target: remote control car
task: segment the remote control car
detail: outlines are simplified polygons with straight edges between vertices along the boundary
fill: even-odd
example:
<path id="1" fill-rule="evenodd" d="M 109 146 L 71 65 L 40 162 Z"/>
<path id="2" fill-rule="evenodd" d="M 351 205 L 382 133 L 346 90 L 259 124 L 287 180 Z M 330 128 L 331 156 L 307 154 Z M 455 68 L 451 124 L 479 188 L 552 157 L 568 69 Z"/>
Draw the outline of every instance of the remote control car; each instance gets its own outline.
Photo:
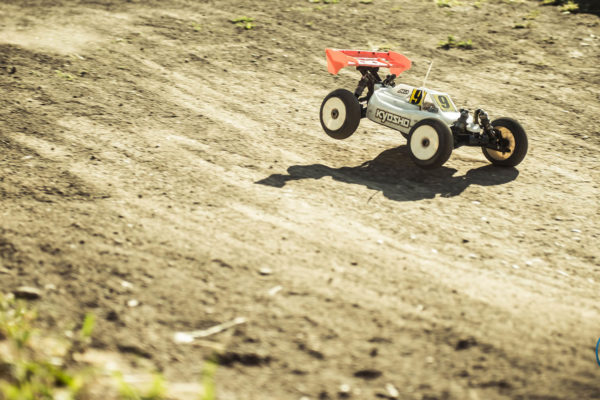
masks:
<path id="1" fill-rule="evenodd" d="M 344 89 L 338 89 L 325 96 L 320 109 L 320 122 L 326 133 L 334 139 L 346 139 L 355 132 L 362 118 L 366 117 L 372 121 L 399 131 L 408 141 L 409 154 L 417 165 L 424 168 L 434 168 L 442 166 L 449 158 L 453 149 L 462 146 L 474 146 L 481 147 L 486 158 L 494 165 L 511 167 L 519 164 L 527 154 L 528 142 L 524 128 L 512 118 L 501 118 L 491 121 L 485 111 L 477 108 L 471 117 L 466 109 L 458 110 L 448 94 L 424 87 L 415 87 L 404 84 L 396 85 L 394 81 L 397 76 L 411 67 L 411 61 L 401 54 L 393 52 L 382 52 L 326 49 L 329 73 L 336 74 L 345 66 L 355 66 L 362 76 L 354 93 Z M 377 72 L 382 68 L 389 68 L 391 74 L 382 80 Z M 362 96 L 365 89 L 369 89 L 366 95 Z"/>

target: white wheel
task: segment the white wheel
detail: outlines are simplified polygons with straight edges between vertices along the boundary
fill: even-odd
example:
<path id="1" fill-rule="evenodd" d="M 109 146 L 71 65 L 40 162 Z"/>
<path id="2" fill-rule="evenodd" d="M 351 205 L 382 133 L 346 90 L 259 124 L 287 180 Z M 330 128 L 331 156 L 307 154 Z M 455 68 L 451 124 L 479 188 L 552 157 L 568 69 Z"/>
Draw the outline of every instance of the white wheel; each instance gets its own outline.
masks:
<path id="1" fill-rule="evenodd" d="M 412 139 L 410 142 L 410 150 L 417 159 L 422 160 L 429 160 L 435 155 L 439 148 L 439 141 L 437 132 L 431 125 L 422 125 L 414 130 Z"/>
<path id="2" fill-rule="evenodd" d="M 330 97 L 323 105 L 322 116 L 325 127 L 330 130 L 333 131 L 340 129 L 345 121 L 346 115 L 346 107 L 340 98 L 336 97 Z"/>
<path id="3" fill-rule="evenodd" d="M 326 96 L 322 103 L 320 111 L 320 118 L 321 124 L 325 132 L 331 137 L 337 139 L 346 139 L 354 133 L 358 126 L 361 118 L 362 110 L 357 98 L 350 91 L 343 89 L 337 89 Z"/>
<path id="4" fill-rule="evenodd" d="M 454 146 L 454 142 L 452 134 L 449 127 L 441 121 L 436 119 L 424 119 L 415 124 L 412 128 L 408 136 L 408 144 L 410 156 L 417 165 L 423 168 L 437 168 L 444 164 L 450 156 Z"/>

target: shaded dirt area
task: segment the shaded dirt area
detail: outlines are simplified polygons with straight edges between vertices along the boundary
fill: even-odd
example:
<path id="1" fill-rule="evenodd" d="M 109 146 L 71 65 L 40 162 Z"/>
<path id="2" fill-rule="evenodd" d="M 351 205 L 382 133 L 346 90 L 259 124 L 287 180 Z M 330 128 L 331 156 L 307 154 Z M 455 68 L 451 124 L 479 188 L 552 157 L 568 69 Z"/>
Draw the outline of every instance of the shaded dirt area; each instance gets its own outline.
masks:
<path id="1" fill-rule="evenodd" d="M 170 381 L 197 382 L 205 360 L 214 353 L 210 343 L 180 344 L 173 342 L 173 332 L 206 328 L 242 316 L 247 323 L 207 339 L 223 346 L 216 381 L 219 399 L 283 399 L 390 398 L 385 384 L 394 384 L 403 399 L 600 399 L 600 367 L 595 363 L 594 348 L 600 334 L 599 168 L 600 18 L 590 14 L 565 15 L 536 1 L 469 1 L 444 9 L 429 1 L 342 0 L 338 3 L 231 1 L 3 0 L 0 13 L 0 291 L 9 292 L 22 284 L 44 289 L 37 304 L 43 324 L 58 332 L 71 328 L 89 311 L 99 316 L 93 347 L 149 359 Z M 490 167 L 478 148 L 458 148 L 444 167 L 434 171 L 419 171 L 410 161 L 402 135 L 364 120 L 355 135 L 344 142 L 329 139 L 318 124 L 318 111 L 323 96 L 340 86 L 353 90 L 359 74 L 348 69 L 335 78 L 326 73 L 324 47 L 372 49 L 385 46 L 406 54 L 415 64 L 399 80 L 419 85 L 432 58 L 436 61 L 428 85 L 449 92 L 459 106 L 486 108 L 492 117 L 509 116 L 519 119 L 529 134 L 530 152 L 516 170 Z M 475 43 L 472 51 L 436 48 L 449 35 Z M 252 30 L 239 29 L 229 20 L 244 15 L 254 18 Z"/>

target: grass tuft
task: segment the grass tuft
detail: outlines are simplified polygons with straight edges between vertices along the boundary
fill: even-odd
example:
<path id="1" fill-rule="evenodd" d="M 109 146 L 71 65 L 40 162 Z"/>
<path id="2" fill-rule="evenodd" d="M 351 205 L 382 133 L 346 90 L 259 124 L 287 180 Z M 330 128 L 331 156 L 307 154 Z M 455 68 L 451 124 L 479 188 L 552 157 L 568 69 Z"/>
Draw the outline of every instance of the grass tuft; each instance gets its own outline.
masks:
<path id="1" fill-rule="evenodd" d="M 445 49 L 447 50 L 453 48 L 457 48 L 466 50 L 470 50 L 473 49 L 473 44 L 471 39 L 458 41 L 451 35 L 449 35 L 446 41 L 441 41 L 438 45 L 439 48 Z"/>
<path id="2" fill-rule="evenodd" d="M 250 30 L 254 28 L 256 26 L 252 23 L 255 19 L 250 17 L 245 16 L 241 16 L 230 20 L 231 23 L 233 23 L 238 27 L 242 28 L 246 30 Z"/>

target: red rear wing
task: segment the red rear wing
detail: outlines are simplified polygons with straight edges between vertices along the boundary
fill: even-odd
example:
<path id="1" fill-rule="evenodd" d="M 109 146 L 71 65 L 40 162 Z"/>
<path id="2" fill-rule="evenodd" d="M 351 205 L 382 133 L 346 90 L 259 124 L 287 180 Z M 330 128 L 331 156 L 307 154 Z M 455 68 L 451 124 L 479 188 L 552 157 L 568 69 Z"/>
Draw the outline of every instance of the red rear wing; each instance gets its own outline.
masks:
<path id="1" fill-rule="evenodd" d="M 328 66 L 328 71 L 333 74 L 337 74 L 341 69 L 347 66 L 353 66 L 380 67 L 389 68 L 391 73 L 397 76 L 411 67 L 411 62 L 408 58 L 401 54 L 393 52 L 378 52 L 368 51 L 348 50 L 326 49 L 327 62 Z"/>

